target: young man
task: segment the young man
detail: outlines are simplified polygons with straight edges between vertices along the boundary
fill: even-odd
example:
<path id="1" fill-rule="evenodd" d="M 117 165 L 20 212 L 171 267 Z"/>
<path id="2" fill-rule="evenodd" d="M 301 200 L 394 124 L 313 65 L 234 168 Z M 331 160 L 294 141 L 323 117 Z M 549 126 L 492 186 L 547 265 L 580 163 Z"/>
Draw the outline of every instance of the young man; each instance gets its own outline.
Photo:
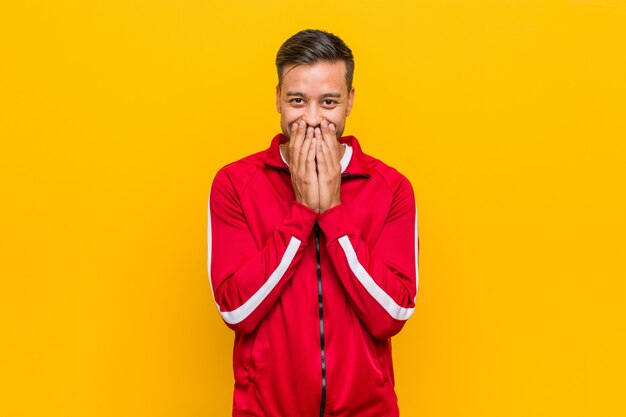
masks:
<path id="1" fill-rule="evenodd" d="M 395 391 L 390 338 L 399 332 L 414 310 L 418 283 L 418 235 L 416 206 L 411 182 L 396 170 L 363 153 L 355 136 L 342 136 L 354 100 L 352 51 L 337 36 L 322 31 L 304 30 L 291 37 L 279 49 L 276 60 L 279 81 L 276 90 L 276 107 L 281 116 L 282 133 L 274 136 L 269 148 L 220 168 L 212 184 L 209 201 L 208 236 L 208 265 L 212 292 L 221 317 L 235 333 L 233 356 L 234 384 L 233 413 L 234 417 L 349 417 L 394 417 L 399 415 Z"/>

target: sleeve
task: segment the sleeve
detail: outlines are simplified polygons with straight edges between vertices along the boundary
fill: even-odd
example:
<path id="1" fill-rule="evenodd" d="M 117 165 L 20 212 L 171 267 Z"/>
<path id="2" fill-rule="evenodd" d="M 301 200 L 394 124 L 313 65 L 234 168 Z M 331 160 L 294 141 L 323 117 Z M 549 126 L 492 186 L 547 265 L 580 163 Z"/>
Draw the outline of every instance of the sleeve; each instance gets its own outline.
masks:
<path id="1" fill-rule="evenodd" d="M 417 296 L 419 243 L 417 219 L 417 210 L 413 190 L 409 181 L 405 177 L 396 191 L 381 233 L 373 247 L 368 246 L 361 238 L 359 229 L 350 221 L 350 214 L 343 203 L 321 213 L 318 218 L 318 222 L 326 237 L 326 244 L 331 261 L 337 272 L 341 283 L 347 294 L 353 308 L 370 333 L 376 338 L 384 339 L 397 334 L 414 311 Z"/>
<path id="2" fill-rule="evenodd" d="M 259 250 L 254 240 L 231 181 L 226 172 L 219 170 L 211 187 L 208 208 L 208 270 L 212 293 L 219 312 L 228 327 L 239 333 L 251 333 L 276 302 L 293 274 L 295 268 L 302 256 L 317 217 L 317 213 L 305 205 L 296 201 L 292 205 L 290 211 L 265 244 L 263 248 Z"/>

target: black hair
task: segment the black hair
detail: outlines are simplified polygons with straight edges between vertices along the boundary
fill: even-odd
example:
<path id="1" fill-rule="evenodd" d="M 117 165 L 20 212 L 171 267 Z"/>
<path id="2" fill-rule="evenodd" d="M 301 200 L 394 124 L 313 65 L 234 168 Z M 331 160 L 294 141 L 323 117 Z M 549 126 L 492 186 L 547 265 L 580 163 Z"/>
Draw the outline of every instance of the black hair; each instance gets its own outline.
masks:
<path id="1" fill-rule="evenodd" d="M 276 65 L 278 73 L 279 87 L 282 83 L 283 77 L 283 70 L 285 66 L 306 64 L 310 65 L 320 62 L 329 62 L 344 61 L 346 69 L 346 84 L 349 92 L 351 91 L 353 78 L 354 66 L 354 61 L 351 49 L 338 37 L 331 33 L 320 30 L 307 29 L 297 33 L 285 41 L 278 50 L 276 58 Z"/>

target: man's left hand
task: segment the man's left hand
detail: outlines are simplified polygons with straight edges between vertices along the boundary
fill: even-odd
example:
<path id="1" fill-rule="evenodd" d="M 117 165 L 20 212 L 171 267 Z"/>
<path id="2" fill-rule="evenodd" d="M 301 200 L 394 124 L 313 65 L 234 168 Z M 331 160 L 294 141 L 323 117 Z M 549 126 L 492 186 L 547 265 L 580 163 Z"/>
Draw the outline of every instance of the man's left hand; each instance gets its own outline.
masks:
<path id="1" fill-rule="evenodd" d="M 336 129 L 334 125 L 323 119 L 319 127 L 315 128 L 314 136 L 317 140 L 316 147 L 316 157 L 318 173 L 319 193 L 320 202 L 319 209 L 320 213 L 341 203 L 340 195 L 341 175 L 340 150 L 340 144 L 336 136 Z"/>

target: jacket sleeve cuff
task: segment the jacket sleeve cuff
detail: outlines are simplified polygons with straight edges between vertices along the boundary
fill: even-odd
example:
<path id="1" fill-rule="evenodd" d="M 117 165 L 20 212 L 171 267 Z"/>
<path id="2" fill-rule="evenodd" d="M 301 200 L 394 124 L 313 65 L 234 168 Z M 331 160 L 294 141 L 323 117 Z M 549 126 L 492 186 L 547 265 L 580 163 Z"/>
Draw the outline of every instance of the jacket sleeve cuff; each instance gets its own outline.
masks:
<path id="1" fill-rule="evenodd" d="M 353 224 L 350 219 L 348 211 L 346 207 L 343 203 L 341 203 L 319 214 L 318 219 L 318 223 L 325 235 L 328 243 L 332 242 L 343 236 L 354 232 L 357 228 Z"/>
<path id="2" fill-rule="evenodd" d="M 316 211 L 295 200 L 292 206 L 290 215 L 286 219 L 281 228 L 304 243 L 307 242 L 313 230 L 314 225 L 318 215 Z"/>

